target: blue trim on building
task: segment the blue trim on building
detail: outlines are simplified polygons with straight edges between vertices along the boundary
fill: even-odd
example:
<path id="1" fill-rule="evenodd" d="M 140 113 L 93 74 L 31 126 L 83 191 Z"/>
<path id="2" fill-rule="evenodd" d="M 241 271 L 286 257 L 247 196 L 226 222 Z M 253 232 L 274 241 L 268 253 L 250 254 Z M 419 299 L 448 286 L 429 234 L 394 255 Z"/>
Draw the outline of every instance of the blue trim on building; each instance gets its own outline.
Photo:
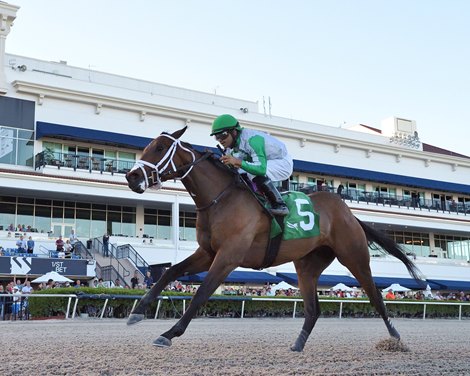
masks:
<path id="1" fill-rule="evenodd" d="M 394 174 L 380 172 L 354 168 L 298 160 L 294 160 L 294 170 L 298 172 L 334 176 L 353 179 L 420 188 L 448 192 L 452 192 L 466 194 L 470 195 L 470 185 L 461 184 Z M 140 149 L 144 148 L 153 140 L 149 138 L 91 129 L 69 126 L 38 121 L 36 124 L 36 139 L 40 139 L 43 137 L 49 137 L 78 140 L 82 140 L 88 142 L 95 142 L 103 144 L 117 145 Z M 210 148 L 198 145 L 193 145 L 197 151 L 202 151 L 208 149 L 216 151 L 216 148 Z"/>
<path id="2" fill-rule="evenodd" d="M 282 281 L 282 279 L 266 272 L 234 271 L 229 274 L 229 275 L 225 280 L 225 282 L 240 283 L 256 283 L 260 284 L 269 283 L 278 283 Z M 207 272 L 202 272 L 196 274 L 182 277 L 177 279 L 180 281 L 185 281 L 202 282 L 207 274 Z"/>

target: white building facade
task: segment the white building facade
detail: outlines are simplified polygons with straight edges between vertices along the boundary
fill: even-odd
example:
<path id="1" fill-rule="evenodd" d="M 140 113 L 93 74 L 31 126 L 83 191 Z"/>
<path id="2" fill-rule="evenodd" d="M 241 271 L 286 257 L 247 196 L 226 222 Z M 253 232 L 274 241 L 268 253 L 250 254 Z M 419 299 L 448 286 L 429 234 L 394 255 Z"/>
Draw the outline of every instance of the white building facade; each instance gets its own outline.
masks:
<path id="1" fill-rule="evenodd" d="M 419 138 L 417 124 L 410 119 L 386 118 L 380 130 L 361 125 L 346 129 L 266 115 L 259 112 L 257 103 L 69 66 L 66 62 L 49 62 L 5 53 L 5 42 L 18 8 L 0 2 L 1 23 L 0 45 L 0 234 L 8 246 L 7 230 L 10 225 L 24 224 L 35 230 L 38 238 L 48 239 L 69 233 L 72 227 L 82 240 L 103 236 L 108 231 L 114 244 L 130 243 L 149 264 L 176 263 L 190 255 L 197 247 L 195 240 L 196 211 L 193 201 L 180 183 L 168 181 L 160 191 L 148 190 L 141 196 L 128 189 L 125 174 L 139 158 L 145 145 L 163 131 L 172 132 L 188 126 L 183 140 L 202 147 L 215 147 L 215 141 L 209 136 L 211 123 L 216 116 L 227 112 L 237 117 L 243 126 L 268 132 L 285 142 L 295 161 L 291 187 L 305 190 L 328 189 L 336 192 L 341 185 L 343 198 L 358 218 L 389 234 L 409 252 L 425 275 L 432 280 L 461 282 L 460 286 L 470 288 L 470 158 L 423 143 Z M 373 274 L 386 278 L 409 278 L 401 263 L 386 257 L 372 257 Z M 326 274 L 350 276 L 349 272 L 336 262 L 327 269 Z M 272 273 L 294 273 L 293 265 L 289 264 L 267 270 Z"/>

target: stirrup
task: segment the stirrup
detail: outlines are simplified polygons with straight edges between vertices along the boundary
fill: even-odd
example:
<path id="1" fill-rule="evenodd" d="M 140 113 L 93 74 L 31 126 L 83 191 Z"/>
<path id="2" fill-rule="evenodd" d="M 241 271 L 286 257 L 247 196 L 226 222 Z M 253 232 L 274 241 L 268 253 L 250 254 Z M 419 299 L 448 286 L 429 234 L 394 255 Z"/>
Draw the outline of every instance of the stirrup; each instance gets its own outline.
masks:
<path id="1" fill-rule="evenodd" d="M 286 216 L 289 214 L 289 210 L 287 206 L 284 204 L 276 204 L 276 206 L 271 207 L 270 211 L 271 213 L 272 214 L 276 216 Z"/>

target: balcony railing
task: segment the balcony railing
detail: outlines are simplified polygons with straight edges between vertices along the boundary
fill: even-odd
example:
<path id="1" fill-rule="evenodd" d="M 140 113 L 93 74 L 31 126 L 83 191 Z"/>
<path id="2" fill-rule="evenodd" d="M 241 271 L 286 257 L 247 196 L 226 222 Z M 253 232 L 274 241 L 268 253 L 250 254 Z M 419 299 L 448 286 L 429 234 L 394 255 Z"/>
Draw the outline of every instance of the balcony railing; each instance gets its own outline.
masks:
<path id="1" fill-rule="evenodd" d="M 54 152 L 42 151 L 35 156 L 35 169 L 36 169 L 46 166 L 53 166 L 59 169 L 64 168 L 83 171 L 90 171 L 88 172 L 96 171 L 101 173 L 108 172 L 112 174 L 117 173 L 125 174 L 132 168 L 135 163 L 135 161 L 122 160 L 110 158 L 98 157 L 75 154 Z"/>
<path id="2" fill-rule="evenodd" d="M 426 199 L 419 197 L 402 196 L 385 192 L 369 191 L 365 191 L 361 190 L 344 188 L 339 195 L 345 200 L 352 202 L 371 204 L 394 207 L 404 208 L 416 210 L 422 210 L 446 213 L 453 213 L 465 215 L 470 215 L 470 203 L 457 202 L 446 200 Z M 307 194 L 321 190 L 333 192 L 337 192 L 337 188 L 324 186 L 320 188 L 316 185 L 310 185 L 294 182 L 290 182 L 290 190 L 299 190 Z"/>

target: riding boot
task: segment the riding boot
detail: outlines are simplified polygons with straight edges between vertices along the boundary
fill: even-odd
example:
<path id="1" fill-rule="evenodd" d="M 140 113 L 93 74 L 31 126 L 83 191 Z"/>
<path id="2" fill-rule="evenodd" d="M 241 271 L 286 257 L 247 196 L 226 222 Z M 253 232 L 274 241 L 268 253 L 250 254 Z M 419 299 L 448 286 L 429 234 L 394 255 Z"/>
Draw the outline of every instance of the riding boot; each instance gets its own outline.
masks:
<path id="1" fill-rule="evenodd" d="M 265 195 L 269 202 L 271 206 L 271 213 L 276 216 L 285 216 L 289 214 L 289 210 L 283 200 L 279 192 L 272 182 L 268 177 L 262 176 L 256 176 L 253 180 L 256 184 L 259 190 Z"/>

